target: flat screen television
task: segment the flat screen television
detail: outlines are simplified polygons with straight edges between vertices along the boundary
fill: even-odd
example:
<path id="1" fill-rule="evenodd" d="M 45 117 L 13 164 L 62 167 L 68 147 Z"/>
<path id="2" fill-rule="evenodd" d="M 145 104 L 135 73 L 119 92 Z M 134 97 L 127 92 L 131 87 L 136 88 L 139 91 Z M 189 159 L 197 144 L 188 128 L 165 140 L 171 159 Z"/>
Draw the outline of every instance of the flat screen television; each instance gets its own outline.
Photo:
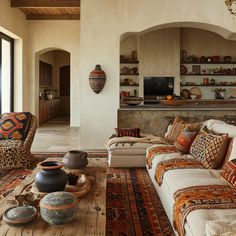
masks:
<path id="1" fill-rule="evenodd" d="M 144 97 L 151 97 L 160 96 L 173 95 L 174 91 L 174 77 L 144 77 Z"/>

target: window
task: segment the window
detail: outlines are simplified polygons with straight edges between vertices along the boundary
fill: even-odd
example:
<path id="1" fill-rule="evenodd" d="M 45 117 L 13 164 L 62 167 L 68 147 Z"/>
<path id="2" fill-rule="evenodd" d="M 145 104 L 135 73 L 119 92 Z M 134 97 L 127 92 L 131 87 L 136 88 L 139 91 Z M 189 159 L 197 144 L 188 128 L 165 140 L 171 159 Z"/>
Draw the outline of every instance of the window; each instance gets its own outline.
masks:
<path id="1" fill-rule="evenodd" d="M 9 112 L 13 111 L 13 93 L 14 95 L 13 88 L 13 78 L 14 72 L 13 68 L 14 56 L 14 40 L 11 38 L 1 33 L 0 34 L 0 113 Z"/>

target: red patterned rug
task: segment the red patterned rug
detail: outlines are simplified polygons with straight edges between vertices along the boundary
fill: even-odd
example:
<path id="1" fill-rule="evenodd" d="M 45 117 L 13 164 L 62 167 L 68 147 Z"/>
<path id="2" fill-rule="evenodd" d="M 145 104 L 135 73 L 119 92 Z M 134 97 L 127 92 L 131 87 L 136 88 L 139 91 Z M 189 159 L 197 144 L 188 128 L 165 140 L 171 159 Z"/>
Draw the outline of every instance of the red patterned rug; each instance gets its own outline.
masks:
<path id="1" fill-rule="evenodd" d="M 107 213 L 106 236 L 150 236 L 152 235 L 157 236 L 174 236 L 172 228 L 165 213 L 154 187 L 151 182 L 149 175 L 145 168 L 116 169 L 108 168 L 107 177 L 107 195 L 106 199 Z M 4 171 L 0 171 L 0 198 L 4 197 L 12 191 L 27 175 L 31 173 L 31 170 L 27 170 L 17 169 L 18 170 Z M 44 153 L 42 154 L 38 153 L 36 157 L 41 159 L 55 156 L 56 157 L 64 156 L 64 153 Z M 107 155 L 103 153 L 89 153 L 89 157 L 99 158 L 102 157 L 106 157 Z"/>
<path id="2" fill-rule="evenodd" d="M 153 185 L 146 169 L 144 168 L 116 169 L 109 168 L 107 175 L 107 196 L 106 198 L 107 216 L 106 235 L 109 236 L 113 235 L 118 236 L 149 236 L 153 235 L 158 236 L 174 236 L 174 233 L 159 198 Z"/>

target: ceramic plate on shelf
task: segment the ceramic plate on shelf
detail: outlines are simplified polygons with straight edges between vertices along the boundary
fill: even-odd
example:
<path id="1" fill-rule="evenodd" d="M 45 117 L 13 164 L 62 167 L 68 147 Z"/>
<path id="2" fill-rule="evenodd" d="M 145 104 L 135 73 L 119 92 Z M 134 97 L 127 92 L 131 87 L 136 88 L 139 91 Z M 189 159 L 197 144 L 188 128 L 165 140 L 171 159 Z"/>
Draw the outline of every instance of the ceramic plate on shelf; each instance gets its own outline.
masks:
<path id="1" fill-rule="evenodd" d="M 200 89 L 198 87 L 194 87 L 190 89 L 191 96 L 192 95 L 196 95 L 197 96 L 196 99 L 200 99 L 202 97 L 202 93 Z"/>

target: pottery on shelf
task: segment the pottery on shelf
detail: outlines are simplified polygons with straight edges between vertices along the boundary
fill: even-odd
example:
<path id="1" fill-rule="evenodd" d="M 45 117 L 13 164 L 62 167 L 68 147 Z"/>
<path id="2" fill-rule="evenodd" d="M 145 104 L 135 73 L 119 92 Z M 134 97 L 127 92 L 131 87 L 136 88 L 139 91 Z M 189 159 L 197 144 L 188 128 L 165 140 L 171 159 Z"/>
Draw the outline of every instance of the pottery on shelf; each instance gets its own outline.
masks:
<path id="1" fill-rule="evenodd" d="M 88 163 L 87 155 L 89 155 L 86 152 L 77 150 L 72 150 L 68 152 L 67 152 L 64 157 L 63 160 L 64 166 L 69 169 L 78 169 L 86 167 Z"/>
<path id="2" fill-rule="evenodd" d="M 62 191 L 63 192 L 55 192 L 47 194 L 46 196 L 41 199 L 40 204 L 40 210 L 41 216 L 44 220 L 50 224 L 57 225 L 62 225 L 67 223 L 71 221 L 75 218 L 76 214 L 76 210 L 78 203 L 78 201 L 74 194 Z"/>
<path id="3" fill-rule="evenodd" d="M 98 94 L 99 93 L 100 93 L 103 88 L 105 84 L 106 79 L 106 75 L 104 71 L 102 70 L 100 65 L 96 65 L 94 70 L 91 71 L 89 75 L 89 80 L 90 86 L 94 92 Z"/>
<path id="4" fill-rule="evenodd" d="M 67 176 L 65 171 L 61 169 L 64 165 L 62 162 L 54 161 L 45 161 L 37 164 L 37 165 L 41 170 L 36 174 L 35 179 L 35 184 L 39 192 L 45 192 L 47 193 L 59 191 L 63 191 L 65 188 L 67 181 Z"/>

